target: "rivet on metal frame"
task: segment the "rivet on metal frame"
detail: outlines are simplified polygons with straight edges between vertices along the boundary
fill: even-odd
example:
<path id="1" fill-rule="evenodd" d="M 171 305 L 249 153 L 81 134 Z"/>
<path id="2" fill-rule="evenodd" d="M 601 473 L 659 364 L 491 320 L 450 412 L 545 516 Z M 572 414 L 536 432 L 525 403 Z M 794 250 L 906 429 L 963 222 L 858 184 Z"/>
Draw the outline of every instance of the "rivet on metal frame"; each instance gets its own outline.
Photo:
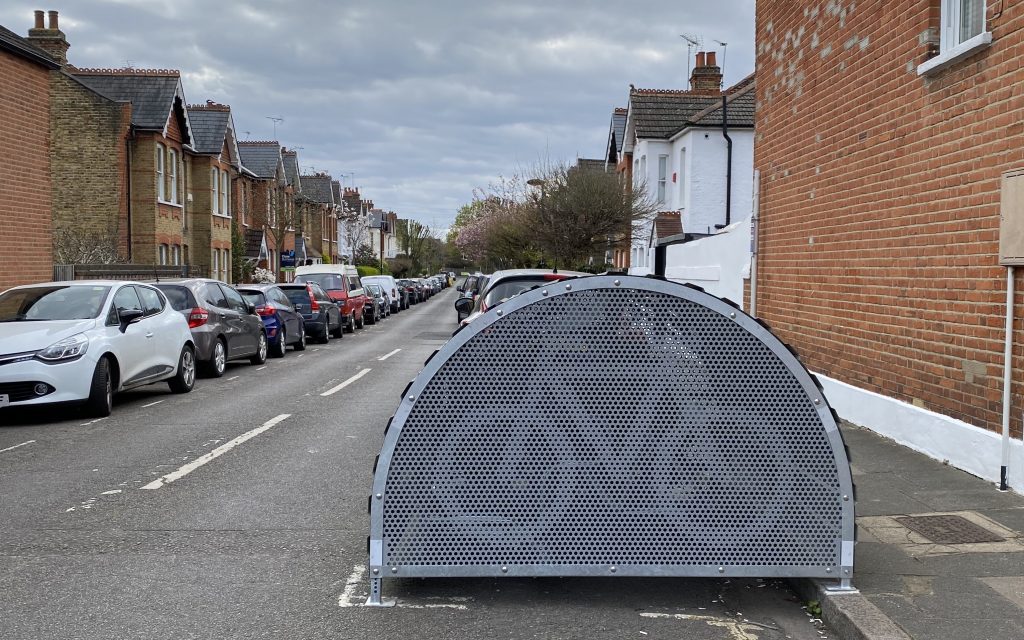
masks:
<path id="1" fill-rule="evenodd" d="M 565 290 L 569 291 L 572 289 L 572 285 L 570 284 L 566 284 L 565 286 Z"/>
<path id="2" fill-rule="evenodd" d="M 547 291 L 546 289 L 542 291 L 542 295 L 546 297 L 549 295 L 548 289 Z"/>
<path id="3" fill-rule="evenodd" d="M 719 573 L 723 573 L 725 572 L 725 568 L 721 566 L 717 568 Z"/>
<path id="4" fill-rule="evenodd" d="M 392 566 L 391 568 L 391 572 L 395 575 L 398 571 L 398 567 L 396 566 Z"/>
<path id="5" fill-rule="evenodd" d="M 825 569 L 826 573 L 830 573 L 832 572 L 832 568 L 830 567 L 828 567 Z"/>
<path id="6" fill-rule="evenodd" d="M 501 570 L 503 573 L 507 573 L 508 572 L 508 568 L 507 566 L 503 566 L 502 565 Z"/>
<path id="7" fill-rule="evenodd" d="M 377 493 L 375 498 L 379 500 L 382 499 L 382 495 L 381 493 Z"/>
<path id="8" fill-rule="evenodd" d="M 849 496 L 847 495 L 843 495 L 842 497 L 843 501 L 849 501 Z"/>
<path id="9" fill-rule="evenodd" d="M 729 315 L 730 319 L 735 319 L 736 317 L 736 313 L 731 311 Z"/>
<path id="10" fill-rule="evenodd" d="M 614 573 L 617 571 L 617 567 L 613 566 L 610 567 L 610 572 L 613 573 Z"/>
<path id="11" fill-rule="evenodd" d="M 498 316 L 502 316 L 503 314 L 503 310 L 499 309 L 496 313 Z"/>
<path id="12" fill-rule="evenodd" d="M 614 287 L 615 285 L 617 287 L 621 285 L 621 281 L 617 279 L 613 281 Z"/>
<path id="13" fill-rule="evenodd" d="M 821 402 L 820 398 L 815 398 L 814 400 L 814 404 L 816 405 L 820 405 L 821 403 Z"/>
<path id="14" fill-rule="evenodd" d="M 409 401 L 414 401 L 416 396 L 415 395 L 411 395 L 407 397 Z"/>
<path id="15" fill-rule="evenodd" d="M 374 568 L 372 571 L 372 572 L 374 575 L 378 575 L 379 574 L 379 570 L 378 568 Z"/>

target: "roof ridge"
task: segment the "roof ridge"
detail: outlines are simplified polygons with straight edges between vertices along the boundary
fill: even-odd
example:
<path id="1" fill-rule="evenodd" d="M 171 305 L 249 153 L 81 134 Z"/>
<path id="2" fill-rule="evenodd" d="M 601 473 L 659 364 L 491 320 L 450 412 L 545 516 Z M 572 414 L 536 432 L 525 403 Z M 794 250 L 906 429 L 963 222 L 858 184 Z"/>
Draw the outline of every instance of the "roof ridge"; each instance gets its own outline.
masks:
<path id="1" fill-rule="evenodd" d="M 200 110 L 230 112 L 230 106 L 210 101 L 206 103 L 188 104 L 186 109 L 193 110 Z"/>
<path id="2" fill-rule="evenodd" d="M 666 95 L 677 96 L 700 97 L 716 97 L 720 95 L 720 92 L 712 92 L 696 90 L 676 89 L 663 89 L 637 88 L 631 85 L 631 95 Z"/>
<path id="3" fill-rule="evenodd" d="M 273 140 L 269 140 L 259 141 L 261 140 L 252 141 L 246 140 L 248 141 L 238 141 L 237 144 L 242 145 L 280 145 L 279 141 Z"/>
<path id="4" fill-rule="evenodd" d="M 180 71 L 175 69 L 142 69 L 129 67 L 123 68 L 79 68 L 72 65 L 68 65 L 68 70 L 72 73 L 78 75 L 112 75 L 135 76 L 176 77 L 180 78 Z"/>

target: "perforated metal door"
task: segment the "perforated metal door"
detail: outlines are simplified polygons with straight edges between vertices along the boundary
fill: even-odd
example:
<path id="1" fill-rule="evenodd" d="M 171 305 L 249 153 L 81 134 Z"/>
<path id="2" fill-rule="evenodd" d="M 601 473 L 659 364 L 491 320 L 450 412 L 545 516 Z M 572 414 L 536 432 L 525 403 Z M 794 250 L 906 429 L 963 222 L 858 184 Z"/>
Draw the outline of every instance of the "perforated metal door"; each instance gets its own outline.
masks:
<path id="1" fill-rule="evenodd" d="M 811 377 L 787 348 L 759 323 L 719 299 L 692 288 L 649 278 L 597 275 L 530 291 L 506 302 L 462 330 L 437 353 L 406 392 L 388 430 L 375 472 L 371 512 L 370 566 L 374 576 L 565 575 L 712 575 L 849 577 L 852 571 L 853 509 L 848 460 L 833 415 Z"/>

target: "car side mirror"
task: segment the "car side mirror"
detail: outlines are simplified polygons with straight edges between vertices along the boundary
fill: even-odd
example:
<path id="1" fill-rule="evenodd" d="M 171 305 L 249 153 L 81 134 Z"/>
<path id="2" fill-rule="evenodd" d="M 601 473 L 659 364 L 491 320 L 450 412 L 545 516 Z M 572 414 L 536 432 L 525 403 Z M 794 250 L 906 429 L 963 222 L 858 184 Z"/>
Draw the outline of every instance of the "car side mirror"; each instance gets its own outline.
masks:
<path id="1" fill-rule="evenodd" d="M 460 286 L 461 287 L 457 287 L 457 291 L 460 292 L 464 292 L 464 288 Z"/>
<path id="2" fill-rule="evenodd" d="M 143 311 L 139 309 L 121 309 L 118 311 L 119 327 L 120 333 L 125 333 L 129 325 L 134 323 L 141 319 L 144 315 Z"/>
<path id="3" fill-rule="evenodd" d="M 256 313 L 256 309 L 254 304 L 250 302 L 246 302 L 246 309 L 248 314 L 254 314 Z"/>
<path id="4" fill-rule="evenodd" d="M 459 298 L 455 303 L 455 307 L 456 311 L 460 314 L 468 315 L 472 313 L 473 305 L 474 307 L 473 301 L 469 298 Z"/>

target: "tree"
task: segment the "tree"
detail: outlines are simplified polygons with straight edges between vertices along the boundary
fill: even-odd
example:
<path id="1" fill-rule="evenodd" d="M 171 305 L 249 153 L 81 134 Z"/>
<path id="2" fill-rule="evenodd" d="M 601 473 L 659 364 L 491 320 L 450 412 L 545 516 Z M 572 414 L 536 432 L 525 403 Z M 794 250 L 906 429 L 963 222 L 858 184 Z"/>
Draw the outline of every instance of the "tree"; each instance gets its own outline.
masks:
<path id="1" fill-rule="evenodd" d="M 245 254 L 246 250 L 245 236 L 241 228 L 235 224 L 231 224 L 231 248 L 232 278 L 234 283 L 240 283 L 249 281 L 252 275 L 253 264 L 247 259 Z"/>
<path id="2" fill-rule="evenodd" d="M 531 239 L 556 266 L 580 266 L 597 259 L 603 265 L 605 253 L 621 238 L 632 238 L 657 209 L 647 196 L 644 184 L 624 186 L 619 175 L 610 173 L 555 165 L 541 172 L 530 181 L 539 187 L 530 196 L 525 207 L 525 226 Z"/>
<path id="3" fill-rule="evenodd" d="M 61 228 L 54 230 L 53 235 L 54 264 L 119 264 L 127 261 L 118 252 L 116 235 L 111 235 L 99 232 L 82 231 L 77 229 Z"/>
<path id="4" fill-rule="evenodd" d="M 370 245 L 366 243 L 362 243 L 355 252 L 355 264 L 358 266 L 368 266 L 379 267 L 379 260 L 376 254 Z"/>

